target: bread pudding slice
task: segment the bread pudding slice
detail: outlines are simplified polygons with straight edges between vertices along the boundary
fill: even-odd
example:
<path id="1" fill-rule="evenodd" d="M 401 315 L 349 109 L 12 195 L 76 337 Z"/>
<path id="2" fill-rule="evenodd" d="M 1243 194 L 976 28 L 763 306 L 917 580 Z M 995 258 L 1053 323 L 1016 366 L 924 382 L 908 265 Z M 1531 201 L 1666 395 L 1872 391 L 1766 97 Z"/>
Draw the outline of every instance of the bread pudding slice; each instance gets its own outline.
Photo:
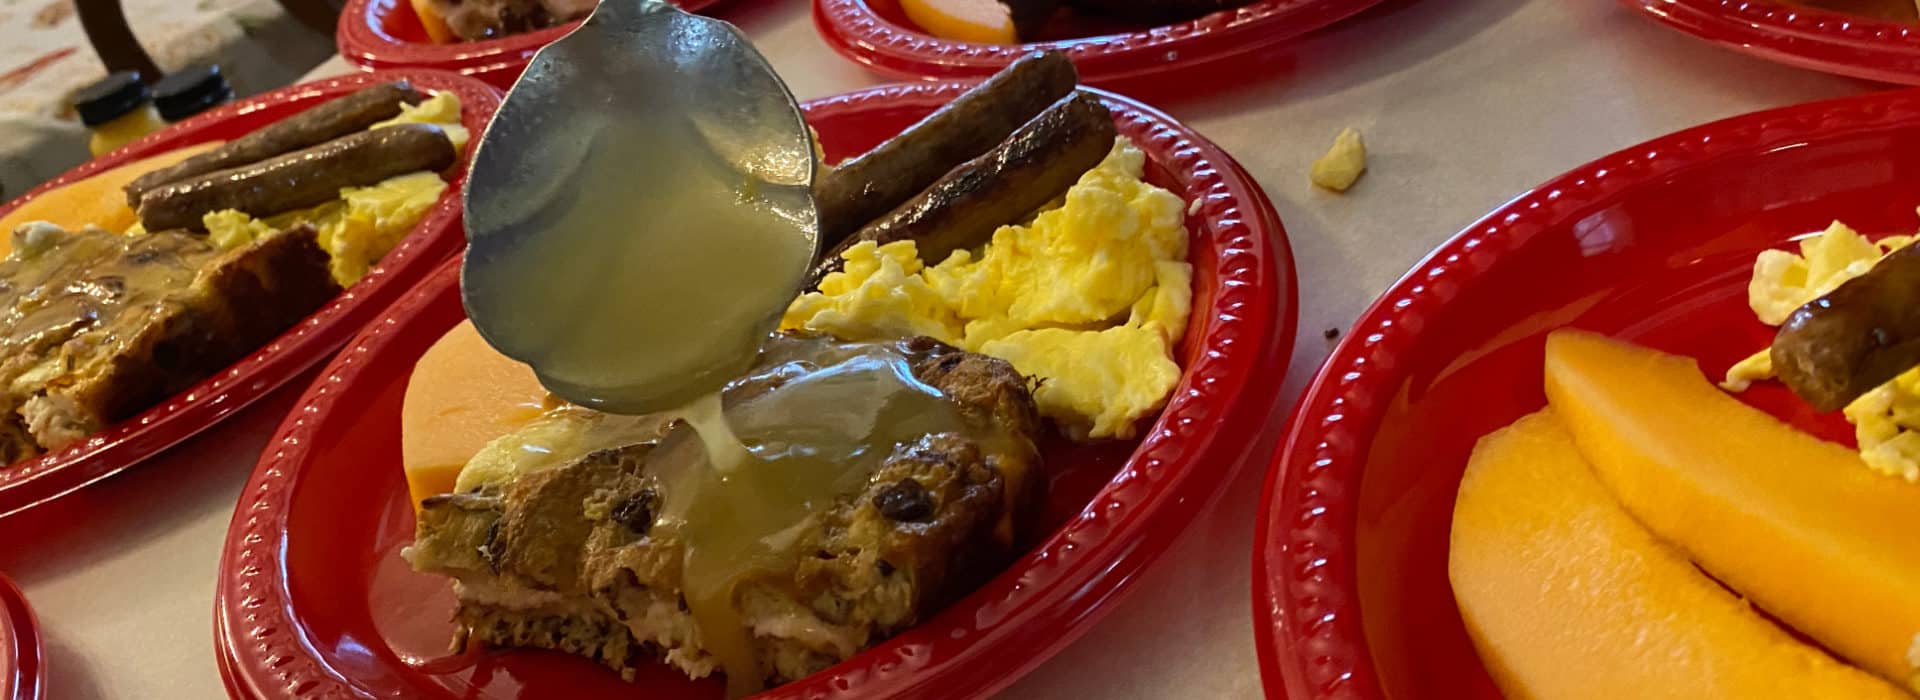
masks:
<path id="1" fill-rule="evenodd" d="M 896 343 L 842 343 L 818 336 L 777 336 L 758 369 L 725 392 L 729 417 L 832 365 L 836 353 L 884 346 L 955 408 L 967 424 L 991 429 L 893 435 L 870 446 L 881 457 L 829 501 L 814 507 L 720 590 L 721 611 L 698 583 L 715 562 L 693 555 L 696 521 L 752 520 L 758 513 L 677 507 L 674 490 L 690 488 L 675 454 L 698 453 L 698 442 L 684 424 L 673 424 L 659 439 L 596 450 L 559 466 L 520 474 L 501 484 L 425 499 L 409 556 L 414 568 L 455 578 L 457 646 L 537 647 L 587 656 L 629 676 L 638 663 L 662 659 L 695 678 L 724 671 L 734 695 L 817 672 L 907 628 L 996 573 L 1013 553 L 1012 535 L 1020 517 L 1036 509 L 1038 420 L 1025 380 L 1005 362 L 922 339 Z M 751 443 L 752 419 L 736 421 Z M 746 467 L 778 468 L 778 461 Z"/>
<path id="2" fill-rule="evenodd" d="M 1 450 L 9 461 L 60 448 L 138 412 L 226 367 L 288 328 L 338 293 L 310 226 L 292 227 L 233 250 L 219 251 L 202 236 L 172 231 L 126 236 L 92 228 L 73 232 L 31 223 L 17 232 L 15 252 L 0 263 L 0 382 Z"/>

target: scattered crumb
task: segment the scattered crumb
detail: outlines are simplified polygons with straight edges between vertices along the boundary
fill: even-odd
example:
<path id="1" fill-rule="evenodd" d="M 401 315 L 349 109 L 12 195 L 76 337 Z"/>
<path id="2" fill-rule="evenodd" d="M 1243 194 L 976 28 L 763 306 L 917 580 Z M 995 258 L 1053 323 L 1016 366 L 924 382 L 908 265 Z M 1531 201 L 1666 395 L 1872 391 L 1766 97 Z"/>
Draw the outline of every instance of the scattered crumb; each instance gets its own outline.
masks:
<path id="1" fill-rule="evenodd" d="M 1323 337 L 1328 340 L 1335 340 L 1340 336 L 1341 330 L 1336 327 L 1329 327 L 1323 333 Z"/>
<path id="2" fill-rule="evenodd" d="M 1197 198 L 1190 202 L 1187 211 L 1187 215 L 1191 217 L 1199 214 L 1201 208 L 1202 200 Z"/>
<path id="3" fill-rule="evenodd" d="M 1361 134 L 1351 127 L 1342 130 L 1329 151 L 1313 163 L 1310 174 L 1311 181 L 1317 186 L 1337 192 L 1346 192 L 1366 169 L 1366 153 Z"/>

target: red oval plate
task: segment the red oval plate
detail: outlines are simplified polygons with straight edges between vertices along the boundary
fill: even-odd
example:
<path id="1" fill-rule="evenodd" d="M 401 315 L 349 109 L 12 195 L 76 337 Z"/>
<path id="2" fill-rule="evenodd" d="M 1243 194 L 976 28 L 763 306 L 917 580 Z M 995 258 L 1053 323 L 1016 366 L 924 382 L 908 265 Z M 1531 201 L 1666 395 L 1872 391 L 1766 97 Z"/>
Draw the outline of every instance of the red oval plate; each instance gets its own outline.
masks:
<path id="1" fill-rule="evenodd" d="M 436 44 L 429 41 L 424 28 L 406 0 L 348 0 L 340 16 L 336 34 L 338 52 L 350 62 L 368 70 L 413 67 L 445 70 L 475 77 L 502 88 L 510 88 L 539 49 L 572 31 L 580 22 L 573 22 L 542 30 L 479 41 Z M 674 5 L 690 12 L 699 12 L 720 0 L 673 0 Z"/>
<path id="2" fill-rule="evenodd" d="M 1902 90 L 1739 116 L 1663 137 L 1595 161 L 1521 195 L 1445 243 L 1376 301 L 1327 361 L 1296 408 L 1268 476 L 1256 542 L 1253 598 L 1262 670 L 1269 696 L 1296 698 L 1498 698 L 1461 624 L 1445 573 L 1452 506 L 1468 453 L 1478 438 L 1543 406 L 1544 337 L 1551 330 L 1572 325 L 1698 359 L 1710 377 L 1771 342 L 1772 332 L 1747 309 L 1746 288 L 1756 254 L 1843 220 L 1872 235 L 1915 231 L 1916 178 L 1920 178 L 1920 92 Z M 1777 384 L 1761 384 L 1740 398 L 1825 439 L 1851 444 L 1851 429 L 1836 415 L 1818 415 Z"/>
<path id="3" fill-rule="evenodd" d="M 1072 58 L 1086 84 L 1110 85 L 1176 69 L 1213 68 L 1211 64 L 1278 44 L 1359 13 L 1381 0 L 1261 0 L 1240 8 L 1216 12 L 1191 21 L 1131 31 L 1103 27 L 1086 37 L 1008 45 L 981 44 L 943 39 L 922 32 L 907 19 L 897 0 L 812 0 L 815 27 L 830 46 L 843 55 L 878 72 L 898 77 L 929 79 L 983 77 L 1036 50 L 1062 50 Z"/>
<path id="4" fill-rule="evenodd" d="M 276 339 L 224 371 L 126 421 L 59 452 L 0 468 L 0 517 L 72 491 L 131 466 L 221 421 L 319 362 L 354 335 L 365 322 L 464 246 L 459 193 L 465 174 L 464 160 L 456 169 L 447 192 L 411 233 L 359 283 Z M 384 80 L 407 79 L 425 89 L 453 91 L 462 101 L 464 125 L 479 134 L 501 101 L 498 89 L 458 75 L 434 71 L 395 71 L 349 76 L 288 87 L 216 108 L 92 161 L 38 187 L 0 209 L 0 216 L 49 190 L 134 160 L 209 140 L 234 138 L 321 102 Z"/>
<path id="5" fill-rule="evenodd" d="M 1784 64 L 1848 76 L 1901 84 L 1920 84 L 1920 26 L 1762 0 L 1621 0 L 1622 4 L 1668 26 L 1722 46 Z"/>
<path id="6" fill-rule="evenodd" d="M 0 700 L 39 700 L 43 697 L 45 686 L 44 678 L 45 672 L 41 640 L 33 612 L 18 588 L 5 575 L 0 575 Z"/>
<path id="7" fill-rule="evenodd" d="M 1199 205 L 1189 220 L 1196 277 L 1196 311 L 1181 353 L 1187 371 L 1162 415 L 1140 444 L 1046 450 L 1054 466 L 1045 540 L 994 580 L 923 624 L 842 664 L 764 694 L 776 698 L 879 697 L 974 698 L 1000 689 L 1076 637 L 1228 482 L 1269 415 L 1294 328 L 1294 277 L 1283 228 L 1265 196 L 1225 153 L 1170 118 L 1129 99 L 1098 93 L 1112 107 L 1121 133 L 1134 139 L 1150 156 L 1149 178 Z M 337 357 L 281 427 L 245 491 L 228 535 L 218 586 L 216 643 L 229 689 L 238 698 L 280 698 L 358 695 L 424 697 L 721 697 L 719 684 L 690 682 L 663 665 L 651 665 L 633 685 L 583 659 L 532 650 L 448 657 L 452 596 L 446 579 L 413 573 L 398 555 L 413 536 L 413 516 L 399 464 L 399 412 L 405 383 L 418 356 L 463 317 L 455 265 L 450 262 Z M 960 94 L 968 85 L 923 83 L 875 88 L 806 104 L 830 157 L 859 153 Z"/>

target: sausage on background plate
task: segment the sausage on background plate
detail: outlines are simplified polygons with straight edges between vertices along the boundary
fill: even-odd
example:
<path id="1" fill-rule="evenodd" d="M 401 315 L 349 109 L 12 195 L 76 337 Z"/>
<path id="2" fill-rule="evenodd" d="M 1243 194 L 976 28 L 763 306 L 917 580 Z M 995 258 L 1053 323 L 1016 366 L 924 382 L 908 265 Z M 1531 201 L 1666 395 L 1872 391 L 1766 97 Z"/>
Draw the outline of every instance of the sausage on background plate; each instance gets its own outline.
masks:
<path id="1" fill-rule="evenodd" d="M 1776 373 L 1795 393 L 1821 411 L 1836 410 L 1920 363 L 1920 246 L 1910 245 L 1888 254 L 1867 272 L 1842 284 L 1830 293 L 1797 309 L 1780 328 L 1769 351 Z"/>
<path id="2" fill-rule="evenodd" d="M 953 251 L 984 244 L 998 227 L 1015 222 L 1060 196 L 1111 151 L 1117 134 L 1108 109 L 1094 96 L 1077 92 L 1053 104 L 989 152 L 954 169 L 920 194 L 840 243 L 817 262 L 807 285 L 813 287 L 843 264 L 840 253 L 863 240 L 882 244 L 909 239 L 916 241 L 921 260 L 939 262 Z"/>
<path id="3" fill-rule="evenodd" d="M 814 190 L 818 206 L 822 249 L 834 247 L 851 234 L 927 188 L 951 169 L 992 149 L 1051 104 L 1074 91 L 1078 76 L 1071 62 L 1058 51 L 1025 56 L 889 140 L 821 175 Z"/>
<path id="4" fill-rule="evenodd" d="M 201 217 L 210 212 L 233 209 L 259 218 L 316 205 L 338 198 L 341 188 L 372 185 L 394 176 L 423 171 L 441 171 L 453 165 L 456 156 L 453 144 L 438 125 L 411 123 L 358 132 L 323 144 L 241 167 L 218 171 L 161 186 L 144 194 L 137 212 L 144 227 L 150 231 L 173 229 L 204 230 Z"/>
<path id="5" fill-rule="evenodd" d="M 320 144 L 357 132 L 399 115 L 403 105 L 420 103 L 426 97 L 404 80 L 375 85 L 324 103 L 264 127 L 206 153 L 193 156 L 174 165 L 144 174 L 125 186 L 129 206 L 137 209 L 145 193 L 166 184 L 221 170 L 231 169 Z"/>

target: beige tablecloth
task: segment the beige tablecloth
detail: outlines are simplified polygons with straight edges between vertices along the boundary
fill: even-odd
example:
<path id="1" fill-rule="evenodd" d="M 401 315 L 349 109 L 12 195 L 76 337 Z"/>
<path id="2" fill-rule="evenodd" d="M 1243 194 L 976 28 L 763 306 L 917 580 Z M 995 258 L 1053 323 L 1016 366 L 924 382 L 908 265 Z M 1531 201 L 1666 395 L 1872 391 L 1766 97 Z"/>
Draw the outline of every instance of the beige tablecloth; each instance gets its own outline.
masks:
<path id="1" fill-rule="evenodd" d="M 71 0 L 0 0 L 0 103 L 0 189 L 8 198 L 87 160 L 86 133 L 77 121 L 70 106 L 72 93 L 104 76 L 106 71 L 83 31 Z M 333 37 L 311 31 L 283 12 L 275 0 L 123 0 L 123 8 L 138 39 L 164 71 L 208 62 L 220 65 L 238 94 L 247 95 L 288 84 L 333 53 Z"/>
<path id="2" fill-rule="evenodd" d="M 1583 162 L 1666 132 L 1755 109 L 1871 90 L 1879 86 L 1777 66 L 1710 47 L 1632 16 L 1608 0 L 1389 0 L 1381 8 L 1299 42 L 1235 91 L 1161 104 L 1223 146 L 1261 181 L 1284 220 L 1299 267 L 1301 324 L 1292 364 L 1265 370 L 1287 374 L 1276 406 L 1288 408 L 1327 351 L 1323 330 L 1346 327 L 1377 294 L 1434 246 L 1513 195 Z M 254 458 L 291 398 L 286 393 L 159 461 L 12 521 L 0 521 L 0 566 L 23 584 L 45 623 L 53 698 L 209 698 L 223 693 L 210 642 L 213 574 L 231 511 Z M 1253 647 L 1249 570 L 1262 461 L 1239 474 L 1224 500 L 1196 521 L 1087 635 L 1007 690 L 1008 698 L 1250 698 L 1262 692 Z M 802 0 L 735 0 L 718 13 L 742 26 L 805 99 L 878 82 L 830 52 L 814 32 Z M 1306 182 L 1307 166 L 1345 125 L 1363 128 L 1372 154 L 1371 171 L 1344 197 L 1314 190 Z M 69 526 L 47 541 L 20 542 L 6 535 L 10 528 Z"/>

